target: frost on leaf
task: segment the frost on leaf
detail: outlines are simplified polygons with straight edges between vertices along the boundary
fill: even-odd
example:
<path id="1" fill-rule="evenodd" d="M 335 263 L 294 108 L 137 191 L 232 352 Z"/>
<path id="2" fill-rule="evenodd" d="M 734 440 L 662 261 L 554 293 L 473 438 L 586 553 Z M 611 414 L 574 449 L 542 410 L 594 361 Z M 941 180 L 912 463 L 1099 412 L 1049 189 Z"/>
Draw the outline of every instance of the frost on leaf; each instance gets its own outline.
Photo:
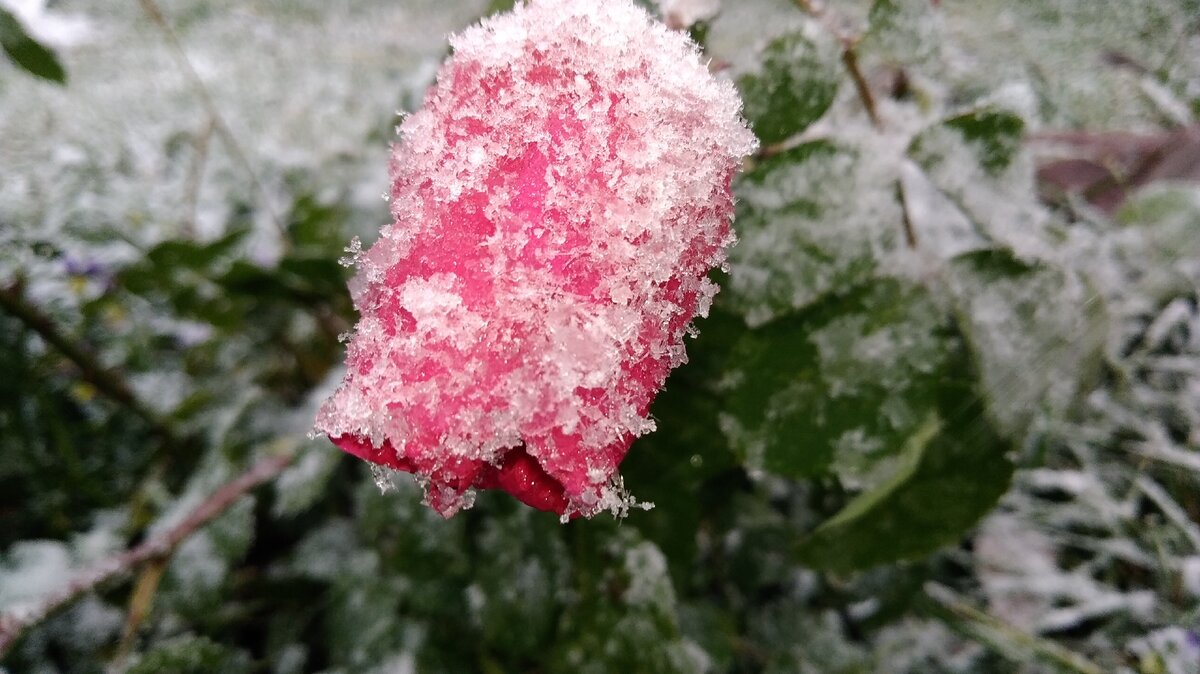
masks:
<path id="1" fill-rule="evenodd" d="M 318 413 L 317 428 L 345 450 L 374 463 L 419 475 L 431 506 L 447 517 L 468 504 L 473 488 L 502 488 L 531 506 L 570 515 L 628 508 L 616 469 L 635 438 L 654 429 L 646 411 L 670 370 L 686 360 L 682 339 L 694 316 L 705 314 L 717 289 L 705 276 L 724 260 L 724 248 L 732 241 L 730 180 L 756 142 L 740 118 L 740 102 L 731 84 L 712 78 L 691 41 L 659 24 L 627 0 L 535 0 L 451 38 L 454 55 L 443 67 L 424 107 L 403 122 L 391 165 L 393 223 L 383 229 L 380 240 L 360 257 L 351 292 L 361 316 L 348 350 L 346 380 Z"/>
<path id="2" fill-rule="evenodd" d="M 660 13 L 668 25 L 674 28 L 688 28 L 698 23 L 711 20 L 720 12 L 721 6 L 720 0 L 656 0 Z"/>

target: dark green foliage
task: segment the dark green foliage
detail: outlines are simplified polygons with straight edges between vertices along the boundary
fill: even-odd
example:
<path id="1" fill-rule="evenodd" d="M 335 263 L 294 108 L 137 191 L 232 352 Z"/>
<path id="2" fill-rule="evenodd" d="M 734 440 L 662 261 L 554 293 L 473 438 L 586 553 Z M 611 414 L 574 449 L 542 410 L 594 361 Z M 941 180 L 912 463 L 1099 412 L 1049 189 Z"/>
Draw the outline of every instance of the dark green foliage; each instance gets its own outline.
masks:
<path id="1" fill-rule="evenodd" d="M 743 95 L 746 117 L 763 145 L 780 142 L 800 132 L 822 116 L 831 105 L 837 93 L 841 79 L 837 69 L 836 52 L 831 45 L 817 41 L 807 33 L 795 32 L 775 39 L 767 45 L 763 52 L 760 68 L 757 72 L 745 75 L 739 80 L 739 87 Z"/>
<path id="2" fill-rule="evenodd" d="M 62 85 L 66 83 L 67 77 L 65 69 L 54 52 L 30 37 L 18 19 L 6 7 L 0 7 L 0 46 L 14 64 L 31 75 Z"/>
<path id="3" fill-rule="evenodd" d="M 890 280 L 850 289 L 802 312 L 740 335 L 731 353 L 725 378 L 727 433 L 742 458 L 770 472 L 790 477 L 815 477 L 829 472 L 836 455 L 840 472 L 861 477 L 871 472 L 875 463 L 895 453 L 924 422 L 946 382 L 967 373 L 950 371 L 948 354 L 957 348 L 946 332 L 946 322 L 924 292 Z"/>
<path id="4" fill-rule="evenodd" d="M 1003 111 L 984 109 L 960 115 L 945 121 L 946 126 L 960 132 L 969 143 L 977 144 L 980 150 L 981 163 L 990 172 L 997 173 L 1009 167 L 1020 148 L 1025 122 L 1017 115 Z"/>
<path id="5" fill-rule="evenodd" d="M 249 659 L 244 653 L 240 653 L 200 636 L 185 636 L 166 640 L 161 644 L 139 657 L 136 663 L 127 670 L 127 674 L 208 674 L 214 672 L 233 674 L 240 674 L 252 671 Z"/>

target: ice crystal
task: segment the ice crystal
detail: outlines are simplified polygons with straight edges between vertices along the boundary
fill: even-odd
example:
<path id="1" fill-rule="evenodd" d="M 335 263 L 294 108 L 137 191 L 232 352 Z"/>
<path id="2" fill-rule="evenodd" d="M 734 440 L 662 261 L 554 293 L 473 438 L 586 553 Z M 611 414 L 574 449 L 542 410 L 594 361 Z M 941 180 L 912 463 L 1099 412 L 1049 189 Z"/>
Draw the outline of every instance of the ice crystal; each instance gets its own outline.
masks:
<path id="1" fill-rule="evenodd" d="M 647 410 L 671 369 L 686 360 L 682 338 L 695 315 L 704 315 L 717 289 L 706 277 L 732 241 L 730 180 L 756 142 L 740 118 L 741 103 L 731 83 L 711 77 L 693 42 L 656 22 L 628 0 L 534 0 L 450 39 L 455 53 L 442 68 L 424 106 L 401 124 L 391 167 L 393 224 L 384 228 L 380 240 L 360 257 L 351 291 L 361 316 L 348 350 L 346 380 L 318 413 L 317 428 L 346 451 L 378 464 L 416 473 L 427 486 L 429 504 L 447 517 L 464 506 L 473 488 L 503 488 L 531 506 L 571 515 L 624 510 L 629 502 L 618 486 L 617 467 L 635 438 L 654 429 Z"/>

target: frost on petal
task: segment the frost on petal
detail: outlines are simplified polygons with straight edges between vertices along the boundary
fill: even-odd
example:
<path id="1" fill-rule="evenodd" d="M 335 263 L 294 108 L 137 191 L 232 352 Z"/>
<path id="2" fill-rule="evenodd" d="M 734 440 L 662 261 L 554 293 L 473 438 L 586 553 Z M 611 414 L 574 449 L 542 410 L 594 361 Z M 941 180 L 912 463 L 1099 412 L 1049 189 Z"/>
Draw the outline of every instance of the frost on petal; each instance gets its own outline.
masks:
<path id="1" fill-rule="evenodd" d="M 574 516 L 627 508 L 617 467 L 635 438 L 654 429 L 647 410 L 671 369 L 685 361 L 682 337 L 695 315 L 704 315 L 717 289 L 706 277 L 732 241 L 730 179 L 757 143 L 740 118 L 741 104 L 731 83 L 711 77 L 695 46 L 685 36 L 670 31 L 628 0 L 533 0 L 451 38 L 454 54 L 442 68 L 424 106 L 401 125 L 391 167 L 393 221 L 375 245 L 359 256 L 351 291 L 361 316 L 348 348 L 346 379 L 318 414 L 317 427 L 343 449 L 368 461 L 419 475 L 431 506 L 447 516 L 468 505 L 474 488 L 501 488 L 534 507 Z"/>

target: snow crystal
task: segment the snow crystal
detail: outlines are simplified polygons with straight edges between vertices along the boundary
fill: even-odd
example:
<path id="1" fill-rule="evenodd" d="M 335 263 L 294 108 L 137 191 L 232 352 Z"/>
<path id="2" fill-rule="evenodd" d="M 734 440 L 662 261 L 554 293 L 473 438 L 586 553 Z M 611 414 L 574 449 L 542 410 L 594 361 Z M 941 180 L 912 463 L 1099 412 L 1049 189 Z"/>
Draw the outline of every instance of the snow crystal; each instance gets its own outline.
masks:
<path id="1" fill-rule="evenodd" d="M 653 20 L 628 0 L 534 0 L 450 38 L 455 55 L 444 65 L 423 109 L 404 119 L 393 155 L 391 205 L 395 220 L 371 249 L 359 256 L 351 293 L 362 316 L 349 345 L 346 380 L 318 414 L 317 427 L 345 450 L 370 461 L 418 474 L 427 485 L 429 504 L 447 517 L 463 507 L 472 487 L 503 488 L 532 506 L 567 514 L 622 513 L 630 504 L 615 471 L 635 438 L 654 429 L 647 409 L 671 369 L 686 360 L 682 339 L 695 315 L 703 315 L 717 289 L 705 276 L 724 261 L 724 248 L 732 242 L 730 180 L 756 142 L 740 118 L 741 104 L 731 83 L 711 77 L 693 42 Z"/>

